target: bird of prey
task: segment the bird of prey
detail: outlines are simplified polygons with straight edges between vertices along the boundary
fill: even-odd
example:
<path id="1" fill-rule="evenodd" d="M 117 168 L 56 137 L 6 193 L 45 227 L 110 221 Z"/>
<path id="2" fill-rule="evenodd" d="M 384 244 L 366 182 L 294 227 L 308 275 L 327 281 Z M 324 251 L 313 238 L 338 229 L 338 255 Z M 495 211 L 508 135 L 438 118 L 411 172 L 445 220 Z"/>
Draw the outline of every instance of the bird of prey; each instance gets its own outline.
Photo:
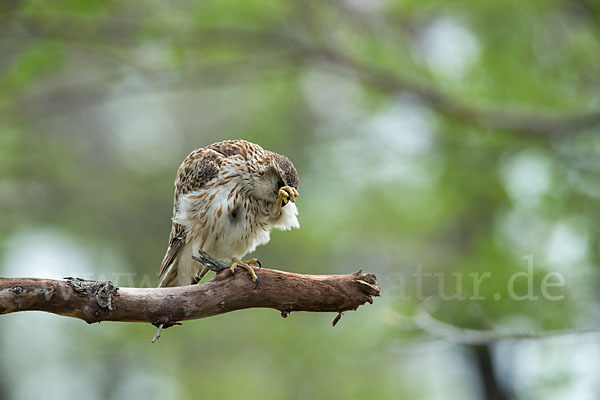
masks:
<path id="1" fill-rule="evenodd" d="M 237 267 L 243 267 L 249 271 L 254 282 L 258 280 L 250 264 L 258 264 L 256 259 L 240 261 L 246 254 L 253 251 L 257 246 L 269 242 L 271 228 L 286 230 L 299 227 L 295 198 L 299 196 L 297 171 L 289 159 L 284 156 L 265 150 L 258 145 L 242 140 L 228 140 L 194 150 L 183 162 L 177 171 L 172 219 L 173 223 L 167 251 L 162 262 L 159 277 L 159 287 L 188 285 L 198 283 L 208 271 L 207 267 L 193 258 L 201 249 L 216 260 L 231 262 L 231 273 Z"/>

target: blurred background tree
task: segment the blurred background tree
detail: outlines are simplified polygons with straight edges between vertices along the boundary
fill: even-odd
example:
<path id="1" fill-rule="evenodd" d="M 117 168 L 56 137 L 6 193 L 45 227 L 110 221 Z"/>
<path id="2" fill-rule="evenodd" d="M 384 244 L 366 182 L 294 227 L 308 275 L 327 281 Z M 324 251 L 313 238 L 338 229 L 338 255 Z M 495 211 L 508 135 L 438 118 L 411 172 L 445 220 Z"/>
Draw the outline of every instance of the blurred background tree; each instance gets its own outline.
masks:
<path id="1" fill-rule="evenodd" d="M 598 335 L 592 333 L 523 340 L 510 335 L 546 331 L 595 329 L 598 317 L 600 94 L 600 3 L 592 0 L 453 1 L 371 0 L 261 0 L 181 1 L 3 0 L 0 11 L 0 276 L 71 277 L 112 280 L 122 286 L 154 286 L 169 234 L 173 179 L 177 166 L 191 150 L 223 139 L 243 138 L 290 157 L 300 172 L 300 230 L 273 234 L 271 242 L 254 253 L 265 265 L 308 273 L 349 273 L 361 268 L 378 274 L 384 295 L 374 305 L 346 315 L 334 330 L 330 315 L 294 314 L 284 321 L 272 310 L 251 310 L 183 324 L 164 333 L 161 345 L 148 344 L 155 330 L 149 325 L 108 323 L 89 327 L 79 321 L 33 313 L 0 318 L 0 399 L 60 398 L 82 392 L 89 398 L 255 398 L 564 399 L 593 399 L 600 389 Z M 507 289 L 512 275 L 527 271 L 528 260 L 534 260 L 532 286 L 537 300 L 516 300 Z M 550 288 L 553 299 L 541 293 L 542 281 L 548 272 L 560 273 L 565 285 Z M 472 341 L 466 329 L 475 329 L 507 336 Z M 515 280 L 515 293 L 526 294 L 529 283 L 524 277 Z M 472 275 L 490 273 L 476 292 Z"/>

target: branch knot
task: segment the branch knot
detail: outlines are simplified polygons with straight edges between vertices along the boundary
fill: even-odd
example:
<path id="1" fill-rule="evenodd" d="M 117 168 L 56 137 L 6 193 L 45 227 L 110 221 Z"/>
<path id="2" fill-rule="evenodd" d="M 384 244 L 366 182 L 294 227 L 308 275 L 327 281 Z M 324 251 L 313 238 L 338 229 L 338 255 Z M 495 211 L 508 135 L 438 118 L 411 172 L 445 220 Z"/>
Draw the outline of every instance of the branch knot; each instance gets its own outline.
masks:
<path id="1" fill-rule="evenodd" d="M 110 281 L 106 281 L 102 282 L 85 280 L 80 278 L 67 277 L 65 279 L 73 290 L 77 293 L 85 295 L 95 295 L 96 301 L 100 307 L 111 311 L 115 309 L 114 304 L 114 296 L 116 296 L 119 289 L 115 284 Z"/>

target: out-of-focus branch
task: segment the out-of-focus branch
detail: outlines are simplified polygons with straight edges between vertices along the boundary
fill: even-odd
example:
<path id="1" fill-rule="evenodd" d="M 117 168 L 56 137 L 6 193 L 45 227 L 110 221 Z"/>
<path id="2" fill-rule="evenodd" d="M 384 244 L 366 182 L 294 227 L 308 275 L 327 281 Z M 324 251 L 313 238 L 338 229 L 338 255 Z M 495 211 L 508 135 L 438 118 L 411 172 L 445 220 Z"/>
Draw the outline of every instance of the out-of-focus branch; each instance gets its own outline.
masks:
<path id="1" fill-rule="evenodd" d="M 279 58 L 269 60 L 267 69 L 261 63 L 246 65 L 245 72 L 253 68 L 258 72 L 272 70 L 275 63 L 296 65 L 300 62 L 316 62 L 335 67 L 343 73 L 348 73 L 365 84 L 389 94 L 408 93 L 416 97 L 425 105 L 447 116 L 478 128 L 503 130 L 519 133 L 535 135 L 569 135 L 600 125 L 600 110 L 564 115 L 556 115 L 556 111 L 534 112 L 519 111 L 513 108 L 487 108 L 464 100 L 424 81 L 418 81 L 368 62 L 358 60 L 346 54 L 340 46 L 311 44 L 292 34 L 281 31 L 241 29 L 236 27 L 214 27 L 212 28 L 197 28 L 181 34 L 188 35 L 190 39 L 182 41 L 190 51 L 198 50 L 200 42 L 215 46 L 235 46 L 241 49 L 247 49 L 250 54 L 261 54 L 265 57 L 275 51 Z M 154 83 L 153 88 L 164 89 L 165 81 L 152 79 L 161 75 L 145 65 L 142 69 L 136 61 L 125 56 L 125 52 L 133 45 L 126 39 L 131 37 L 131 26 L 126 30 L 127 34 L 121 34 L 119 42 L 110 42 L 114 45 L 122 45 L 118 51 L 109 51 L 105 44 L 96 37 L 81 37 L 76 25 L 65 21 L 53 30 L 40 27 L 30 21 L 21 21 L 31 37 L 61 40 L 74 44 L 91 45 L 95 50 L 100 46 L 112 57 L 118 56 L 125 64 L 136 69 Z M 188 69 L 180 72 L 180 78 L 166 81 L 167 86 L 177 88 L 180 84 L 188 88 L 195 80 Z M 114 27 L 101 25 L 94 31 L 105 32 L 121 31 L 126 24 L 116 23 Z M 154 34 L 162 32 L 178 32 L 182 30 L 175 26 L 164 26 Z M 202 70 L 197 71 L 202 76 Z"/>
<path id="2" fill-rule="evenodd" d="M 435 338 L 454 343 L 470 345 L 480 345 L 491 344 L 499 341 L 506 340 L 540 339 L 550 337 L 589 334 L 596 334 L 600 335 L 600 328 L 584 330 L 556 330 L 540 332 L 506 333 L 487 330 L 477 330 L 459 327 L 439 320 L 435 318 L 427 311 L 421 307 L 412 320 L 416 326 L 431 336 Z"/>
<path id="3" fill-rule="evenodd" d="M 450 117 L 459 119 L 465 123 L 481 128 L 505 130 L 520 133 L 539 135 L 562 135 L 576 133 L 600 125 L 600 110 L 570 115 L 555 115 L 550 111 L 542 113 L 528 113 L 515 110 L 486 108 L 465 102 L 457 97 L 448 94 L 432 85 L 412 80 L 408 78 L 357 60 L 353 59 L 336 49 L 328 48 L 309 50 L 314 58 L 334 66 L 341 67 L 347 70 L 364 83 L 391 94 L 405 92 L 415 96 L 426 105 Z"/>
<path id="4" fill-rule="evenodd" d="M 148 322 L 158 326 L 169 327 L 178 321 L 202 318 L 248 308 L 272 308 L 280 311 L 283 316 L 296 311 L 331 312 L 341 313 L 350 310 L 354 310 L 366 302 L 373 303 L 373 296 L 380 296 L 380 289 L 373 274 L 364 274 L 360 271 L 350 275 L 306 275 L 263 268 L 256 271 L 260 284 L 257 289 L 247 273 L 238 272 L 233 278 L 226 272 L 220 273 L 206 283 L 188 286 L 165 288 L 118 288 L 110 282 L 88 281 L 70 278 L 61 281 L 57 280 L 28 278 L 0 278 L 0 315 L 22 311 L 43 311 L 84 320 L 89 323 L 108 321 Z"/>

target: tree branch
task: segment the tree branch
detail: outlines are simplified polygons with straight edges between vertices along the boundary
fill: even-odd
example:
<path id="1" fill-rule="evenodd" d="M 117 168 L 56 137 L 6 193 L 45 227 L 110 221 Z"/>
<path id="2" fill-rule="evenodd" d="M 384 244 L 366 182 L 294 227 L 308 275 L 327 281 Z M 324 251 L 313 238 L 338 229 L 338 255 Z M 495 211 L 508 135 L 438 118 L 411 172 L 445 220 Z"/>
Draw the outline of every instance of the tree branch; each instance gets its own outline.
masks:
<path id="1" fill-rule="evenodd" d="M 550 110 L 541 113 L 525 112 L 514 109 L 487 108 L 465 102 L 459 98 L 446 93 L 432 85 L 414 80 L 402 76 L 351 58 L 337 49 L 329 48 L 312 49 L 308 48 L 304 51 L 315 59 L 320 60 L 328 64 L 346 69 L 354 73 L 359 80 L 385 93 L 394 94 L 401 92 L 409 93 L 417 97 L 427 106 L 451 118 L 455 118 L 478 128 L 506 130 L 518 133 L 537 135 L 568 135 L 599 126 L 600 122 L 600 110 L 593 110 L 579 113 L 556 115 L 556 111 Z"/>
<path id="2" fill-rule="evenodd" d="M 600 335 L 600 327 L 538 331 L 523 331 L 519 332 L 499 331 L 488 329 L 472 329 L 458 326 L 436 318 L 421 304 L 415 311 L 414 315 L 405 315 L 391 309 L 386 310 L 386 318 L 388 323 L 404 332 L 425 333 L 427 337 L 417 336 L 410 338 L 406 338 L 406 343 L 437 341 L 456 344 L 474 346 L 490 345 L 502 341 L 539 340 L 556 337 L 591 335 Z"/>
<path id="3" fill-rule="evenodd" d="M 278 61 L 288 67 L 298 65 L 303 61 L 317 61 L 342 70 L 367 85 L 387 94 L 408 93 L 418 98 L 426 106 L 444 115 L 481 129 L 494 129 L 539 136 L 574 134 L 600 126 L 600 109 L 566 113 L 550 109 L 539 112 L 523 111 L 513 106 L 505 108 L 487 107 L 467 101 L 423 80 L 417 80 L 405 75 L 379 67 L 374 63 L 359 60 L 347 54 L 338 46 L 312 44 L 295 36 L 276 31 L 246 29 L 235 27 L 197 28 L 185 44 L 191 49 L 198 49 L 198 36 L 208 43 L 238 44 L 252 55 L 261 54 L 255 66 L 247 64 L 248 60 L 241 59 L 246 74 L 250 69 L 260 73 L 276 69 L 272 66 Z M 108 26 L 101 25 L 94 28 L 94 32 L 107 32 L 102 37 L 88 36 L 82 38 L 80 26 L 72 21 L 61 21 L 52 29 L 41 27 L 34 21 L 21 18 L 20 23 L 31 38 L 59 40 L 90 47 L 96 52 L 102 51 L 113 58 L 118 57 L 119 64 L 127 64 L 145 76 L 153 76 L 159 83 L 158 88 L 189 87 L 190 83 L 207 83 L 203 80 L 186 77 L 165 82 L 158 78 L 164 77 L 166 71 L 148 69 L 145 65 L 141 65 L 132 58 L 124 57 L 123 53 L 105 46 L 105 36 L 120 32 L 110 45 L 128 48 L 138 44 L 129 33 L 136 31 L 128 23 L 120 21 Z M 281 52 L 276 59 L 267 58 L 266 63 L 259 60 L 265 58 L 264 49 Z M 158 33 L 179 31 L 178 27 L 167 25 Z M 196 75 L 204 75 L 204 69 L 214 69 L 206 65 L 197 67 Z M 72 88 L 61 88 L 61 93 L 70 92 L 79 93 L 78 85 Z M 44 100 L 46 96 L 37 96 L 22 101 L 29 102 Z M 239 78 L 239 73 L 229 71 L 229 76 Z M 152 85 L 151 89 L 156 90 L 158 86 Z M 175 76 L 182 71 L 175 71 Z"/>
<path id="4" fill-rule="evenodd" d="M 178 321 L 202 318 L 248 308 L 272 308 L 280 311 L 284 317 L 292 311 L 341 312 L 356 309 L 365 302 L 373 303 L 372 297 L 381 295 L 375 274 L 363 274 L 362 270 L 350 275 L 305 275 L 263 268 L 255 270 L 261 284 L 256 289 L 247 272 L 238 271 L 233 277 L 227 272 L 221 272 L 205 283 L 187 286 L 164 288 L 119 288 L 110 282 L 89 281 L 73 278 L 62 280 L 27 278 L 0 278 L 0 315 L 23 311 L 43 311 L 84 320 L 89 323 L 104 321 L 148 322 L 164 328 L 174 325 Z"/>
<path id="5" fill-rule="evenodd" d="M 539 332 L 523 332 L 517 333 L 499 332 L 488 330 L 478 330 L 459 327 L 439 320 L 435 318 L 427 311 L 421 307 L 413 318 L 415 325 L 431 336 L 449 342 L 477 346 L 491 344 L 503 340 L 539 339 L 558 336 L 580 335 L 587 334 L 600 334 L 600 330 L 595 328 L 576 330 L 555 330 Z"/>

